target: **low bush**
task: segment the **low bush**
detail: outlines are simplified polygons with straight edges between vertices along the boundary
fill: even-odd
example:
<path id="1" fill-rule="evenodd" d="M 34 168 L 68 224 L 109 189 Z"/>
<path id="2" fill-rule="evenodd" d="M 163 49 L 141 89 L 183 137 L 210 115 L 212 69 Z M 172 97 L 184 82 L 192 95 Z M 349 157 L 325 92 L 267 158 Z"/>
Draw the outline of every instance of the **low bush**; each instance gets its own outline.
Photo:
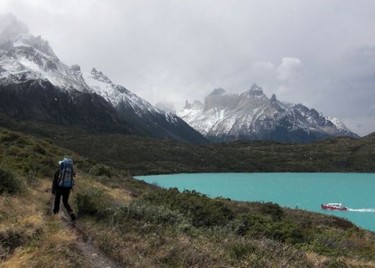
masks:
<path id="1" fill-rule="evenodd" d="M 260 212 L 264 214 L 269 214 L 271 217 L 273 221 L 280 221 L 282 218 L 284 213 L 282 209 L 278 204 L 270 202 L 268 202 L 262 205 Z"/>
<path id="2" fill-rule="evenodd" d="M 294 244 L 301 243 L 305 241 L 305 237 L 303 231 L 299 227 L 294 224 L 286 222 L 274 222 L 265 227 L 265 236 L 270 239 L 279 241 L 284 243 L 285 242 L 290 244 Z"/>
<path id="3" fill-rule="evenodd" d="M 11 194 L 15 194 L 21 192 L 23 188 L 23 184 L 22 180 L 18 178 L 12 173 L 4 169 L 0 168 L 0 194 L 7 193 Z"/>
<path id="4" fill-rule="evenodd" d="M 46 151 L 42 146 L 38 144 L 34 144 L 32 150 L 33 148 L 33 152 L 38 154 L 45 155 L 46 155 L 47 152 Z"/>
<path id="5" fill-rule="evenodd" d="M 131 220 L 143 221 L 149 223 L 167 225 L 172 225 L 182 223 L 186 221 L 183 215 L 177 211 L 171 210 L 162 206 L 154 205 L 146 201 L 142 200 L 137 200 L 132 202 L 127 206 L 120 207 L 114 211 L 112 219 L 113 223 L 117 225 L 120 224 L 126 220 L 133 219 Z"/>
<path id="6" fill-rule="evenodd" d="M 142 201 L 138 202 L 137 201 L 130 203 L 128 209 L 129 217 L 137 219 L 142 219 L 148 222 L 159 224 L 173 224 L 177 223 L 182 222 L 184 218 L 181 214 L 176 211 L 171 210 L 162 206 L 153 205 L 147 202 Z"/>
<path id="7" fill-rule="evenodd" d="M 9 229 L 7 230 L 2 230 L 0 233 L 0 260 L 5 258 L 12 253 L 18 247 L 24 244 L 28 239 L 23 232 L 22 232 L 18 230 L 13 230 Z"/>
<path id="8" fill-rule="evenodd" d="M 90 174 L 94 176 L 105 176 L 110 178 L 111 177 L 111 173 L 109 169 L 106 167 L 102 165 L 96 165 L 90 169 Z"/>
<path id="9" fill-rule="evenodd" d="M 93 216 L 99 218 L 105 218 L 108 211 L 111 207 L 110 200 L 109 196 L 105 194 L 103 190 L 94 187 L 90 187 L 76 194 L 76 199 L 78 210 L 79 216 Z"/>
<path id="10" fill-rule="evenodd" d="M 162 189 L 151 193 L 144 197 L 147 200 L 153 204 L 157 204 L 162 205 L 172 210 L 176 210 L 187 217 L 191 218 L 192 224 L 196 227 L 201 227 L 224 226 L 234 219 L 235 214 L 230 207 L 220 200 L 208 198 L 207 196 L 194 191 L 185 191 L 181 193 L 175 188 L 173 188 L 166 190 Z"/>
<path id="11" fill-rule="evenodd" d="M 1 140 L 1 142 L 11 142 L 15 141 L 21 137 L 20 134 L 13 132 L 3 131 L 2 136 L 0 136 Z"/>
<path id="12" fill-rule="evenodd" d="M 239 260 L 243 259 L 246 255 L 252 254 L 256 253 L 257 249 L 257 247 L 249 243 L 236 243 L 231 247 L 229 252 L 232 259 Z"/>

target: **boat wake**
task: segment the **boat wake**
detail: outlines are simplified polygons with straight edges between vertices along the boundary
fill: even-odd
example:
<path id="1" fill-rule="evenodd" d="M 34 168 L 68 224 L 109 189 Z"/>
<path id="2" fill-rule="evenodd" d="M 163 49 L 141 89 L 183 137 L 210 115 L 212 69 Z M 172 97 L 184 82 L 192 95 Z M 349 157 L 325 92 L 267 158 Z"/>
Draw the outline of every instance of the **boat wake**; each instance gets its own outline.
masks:
<path id="1" fill-rule="evenodd" d="M 375 213 L 375 208 L 365 208 L 355 209 L 349 208 L 346 210 L 354 212 L 360 212 L 371 213 Z"/>

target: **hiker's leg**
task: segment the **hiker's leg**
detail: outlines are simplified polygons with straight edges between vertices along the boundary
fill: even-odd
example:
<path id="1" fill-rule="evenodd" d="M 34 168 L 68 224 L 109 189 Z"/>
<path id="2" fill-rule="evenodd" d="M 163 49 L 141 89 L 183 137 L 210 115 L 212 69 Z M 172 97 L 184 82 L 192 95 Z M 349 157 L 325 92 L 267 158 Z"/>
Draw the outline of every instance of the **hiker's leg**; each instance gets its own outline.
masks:
<path id="1" fill-rule="evenodd" d="M 71 190 L 66 190 L 63 194 L 63 203 L 68 213 L 73 221 L 77 218 L 76 217 L 74 213 L 73 212 L 73 211 L 68 202 L 70 191 Z"/>
<path id="2" fill-rule="evenodd" d="M 61 192 L 58 190 L 56 190 L 55 195 L 54 207 L 53 212 L 55 214 L 59 212 L 60 204 L 61 196 Z"/>
<path id="3" fill-rule="evenodd" d="M 73 211 L 68 202 L 70 191 L 71 190 L 65 190 L 62 194 L 62 199 L 64 206 L 69 214 L 71 214 Z"/>

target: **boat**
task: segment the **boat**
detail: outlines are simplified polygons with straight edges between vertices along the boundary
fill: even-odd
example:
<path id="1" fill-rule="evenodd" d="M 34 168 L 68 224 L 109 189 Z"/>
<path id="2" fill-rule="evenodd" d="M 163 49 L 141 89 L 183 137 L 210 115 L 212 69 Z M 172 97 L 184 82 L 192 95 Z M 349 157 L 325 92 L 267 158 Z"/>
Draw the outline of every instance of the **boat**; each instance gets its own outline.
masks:
<path id="1" fill-rule="evenodd" d="M 349 209 L 341 204 L 343 203 L 328 203 L 326 204 L 321 204 L 321 208 L 324 210 L 331 210 L 346 211 Z"/>

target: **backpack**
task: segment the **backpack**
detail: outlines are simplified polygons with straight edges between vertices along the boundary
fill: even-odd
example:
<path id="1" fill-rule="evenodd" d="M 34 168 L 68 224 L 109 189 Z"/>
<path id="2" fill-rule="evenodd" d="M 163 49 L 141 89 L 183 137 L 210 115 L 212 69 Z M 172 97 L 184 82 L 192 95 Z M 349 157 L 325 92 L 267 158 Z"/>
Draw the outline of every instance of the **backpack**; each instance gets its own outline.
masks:
<path id="1" fill-rule="evenodd" d="M 73 188 L 74 184 L 73 175 L 74 175 L 73 168 L 73 162 L 71 159 L 65 158 L 64 159 L 60 164 L 59 179 L 59 181 L 58 186 L 61 188 L 65 188 L 69 189 Z"/>

